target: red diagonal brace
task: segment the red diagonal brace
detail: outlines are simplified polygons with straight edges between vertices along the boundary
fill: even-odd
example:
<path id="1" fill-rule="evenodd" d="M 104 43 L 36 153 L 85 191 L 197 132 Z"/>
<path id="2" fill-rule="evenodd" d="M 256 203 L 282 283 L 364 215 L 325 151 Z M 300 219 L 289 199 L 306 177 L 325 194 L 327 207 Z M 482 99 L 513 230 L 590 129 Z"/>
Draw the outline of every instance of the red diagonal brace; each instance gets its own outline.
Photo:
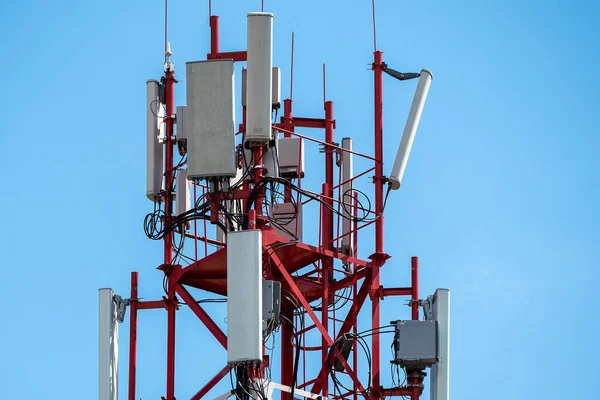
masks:
<path id="1" fill-rule="evenodd" d="M 357 306 L 357 313 L 359 312 L 366 299 L 369 292 L 371 283 L 370 274 L 367 274 L 366 278 L 363 282 L 354 300 Z M 338 333 L 336 340 L 338 339 L 346 333 L 348 333 L 352 327 L 352 321 L 353 317 L 351 308 L 348 312 L 347 316 Z M 310 391 L 315 394 L 318 394 L 321 390 L 322 375 L 328 372 L 324 362 L 324 365 L 319 373 L 317 380 Z"/>
<path id="2" fill-rule="evenodd" d="M 289 273 L 287 271 L 279 258 L 271 248 L 267 248 L 267 253 L 276 266 L 293 293 L 300 302 L 313 321 L 316 326 L 327 342 L 328 346 L 332 346 L 334 342 L 321 322 L 316 315 Z M 337 358 L 341 363 L 350 377 L 362 393 L 365 391 L 362 385 L 354 372 L 343 358 L 338 353 Z M 326 360 L 322 361 L 326 364 Z"/>
<path id="3" fill-rule="evenodd" d="M 205 395 L 224 377 L 228 374 L 231 368 L 230 366 L 226 366 L 220 371 L 201 389 L 193 396 L 192 395 L 191 400 L 199 400 Z"/>
<path id="4" fill-rule="evenodd" d="M 200 320 L 206 325 L 209 330 L 215 337 L 224 348 L 227 349 L 227 337 L 222 331 L 185 288 L 177 283 L 175 286 L 175 291 L 180 295 L 182 299 Z"/>

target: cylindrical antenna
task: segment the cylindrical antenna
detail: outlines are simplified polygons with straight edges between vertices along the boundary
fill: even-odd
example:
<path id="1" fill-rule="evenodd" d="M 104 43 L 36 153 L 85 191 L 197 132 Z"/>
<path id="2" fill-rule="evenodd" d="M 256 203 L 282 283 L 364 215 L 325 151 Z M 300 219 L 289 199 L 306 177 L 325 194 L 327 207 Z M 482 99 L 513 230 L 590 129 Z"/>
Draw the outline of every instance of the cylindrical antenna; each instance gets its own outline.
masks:
<path id="1" fill-rule="evenodd" d="M 396 190 L 400 187 L 407 163 L 425 102 L 433 75 L 428 69 L 422 69 L 420 77 L 412 104 L 394 164 L 389 179 L 389 184 L 391 189 Z"/>
<path id="2" fill-rule="evenodd" d="M 291 47 L 291 63 L 290 82 L 290 100 L 293 100 L 293 83 L 294 63 L 294 32 L 292 32 Z"/>
<path id="3" fill-rule="evenodd" d="M 209 21 L 212 14 L 212 0 L 208 0 L 208 5 Z"/>

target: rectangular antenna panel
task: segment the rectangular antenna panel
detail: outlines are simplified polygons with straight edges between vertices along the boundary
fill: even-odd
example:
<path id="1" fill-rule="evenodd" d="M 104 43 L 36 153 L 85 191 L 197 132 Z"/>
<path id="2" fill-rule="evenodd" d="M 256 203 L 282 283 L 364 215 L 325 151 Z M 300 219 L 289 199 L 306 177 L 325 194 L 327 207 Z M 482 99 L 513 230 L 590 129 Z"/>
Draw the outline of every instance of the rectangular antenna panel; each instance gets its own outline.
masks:
<path id="1" fill-rule="evenodd" d="M 271 140 L 272 85 L 272 29 L 273 15 L 269 13 L 248 13 L 247 56 L 247 78 L 246 135 L 245 140 L 262 142 Z"/>
<path id="2" fill-rule="evenodd" d="M 297 137 L 290 138 L 283 138 L 279 140 L 278 154 L 279 168 L 279 172 L 280 176 L 290 179 L 298 178 L 298 176 L 303 177 L 304 169 L 304 164 L 303 143 L 302 139 Z"/>
<path id="3" fill-rule="evenodd" d="M 433 318 L 438 324 L 438 348 L 439 362 L 431 367 L 431 379 L 430 400 L 449 400 L 450 355 L 450 290 L 446 289 L 437 289 L 433 297 Z"/>
<path id="4" fill-rule="evenodd" d="M 177 132 L 176 136 L 178 149 L 181 156 L 185 155 L 187 151 L 187 130 L 188 132 L 186 117 L 186 106 L 176 106 L 176 118 Z"/>
<path id="5" fill-rule="evenodd" d="M 187 62 L 186 69 L 187 108 L 186 114 L 188 141 L 187 145 L 188 157 L 188 179 L 194 179 L 221 177 L 232 177 L 236 174 L 235 151 L 234 110 L 234 73 L 233 60 L 209 60 L 211 61 Z"/>
<path id="6" fill-rule="evenodd" d="M 261 362 L 263 354 L 262 329 L 262 238 L 260 230 L 247 230 L 236 232 L 229 232 L 227 236 L 227 358 L 228 364 L 233 365 Z"/>
<path id="7" fill-rule="evenodd" d="M 157 115 L 160 107 L 159 92 L 159 82 L 155 80 L 148 80 L 147 83 L 147 175 L 147 197 L 152 201 L 156 202 L 161 191 L 163 178 L 163 146 L 158 142 L 159 130 Z"/>
<path id="8" fill-rule="evenodd" d="M 342 151 L 342 182 L 346 182 L 341 187 L 340 199 L 343 203 L 342 212 L 346 218 L 342 218 L 342 235 L 344 235 L 341 240 L 341 253 L 348 255 L 353 256 L 352 252 L 353 246 L 353 233 L 349 233 L 353 230 L 353 222 L 350 218 L 354 217 L 354 199 L 352 190 L 352 182 L 348 182 L 353 176 L 353 153 Z M 342 148 L 352 151 L 353 150 L 351 138 L 342 138 Z"/>
<path id="9" fill-rule="evenodd" d="M 110 288 L 99 289 L 99 400 L 117 400 L 118 394 L 118 337 L 117 308 L 114 299 L 114 293 Z"/>
<path id="10" fill-rule="evenodd" d="M 281 80 L 280 67 L 272 67 L 272 108 L 276 109 L 280 108 L 281 102 L 281 97 L 280 90 Z M 247 69 L 243 68 L 242 71 L 242 90 L 241 94 L 242 106 L 246 108 L 247 102 L 246 94 L 247 76 Z"/>
<path id="11" fill-rule="evenodd" d="M 190 210 L 190 187 L 192 183 L 187 180 L 187 170 L 180 170 L 177 172 L 176 185 L 176 215 L 180 215 Z"/>
<path id="12" fill-rule="evenodd" d="M 295 240 L 294 236 L 298 238 L 298 240 L 302 241 L 303 232 L 302 215 L 302 203 L 292 204 L 294 203 L 281 203 L 273 205 L 272 218 L 277 222 L 277 225 L 272 224 L 272 226 L 278 235 Z M 289 234 L 293 234 L 293 236 Z"/>

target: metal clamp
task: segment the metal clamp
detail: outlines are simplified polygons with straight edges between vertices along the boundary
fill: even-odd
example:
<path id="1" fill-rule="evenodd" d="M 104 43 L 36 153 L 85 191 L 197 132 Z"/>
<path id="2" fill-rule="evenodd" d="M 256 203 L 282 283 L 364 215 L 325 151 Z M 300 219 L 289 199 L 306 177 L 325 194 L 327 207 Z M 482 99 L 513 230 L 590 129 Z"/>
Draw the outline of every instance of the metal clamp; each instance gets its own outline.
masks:
<path id="1" fill-rule="evenodd" d="M 131 299 L 124 299 L 120 296 L 115 294 L 113 298 L 114 303 L 115 302 L 117 309 L 117 321 L 120 323 L 124 322 L 124 318 L 126 313 L 126 307 L 131 305 Z"/>
<path id="2" fill-rule="evenodd" d="M 424 314 L 426 322 L 427 321 L 432 321 L 433 319 L 433 296 L 429 296 L 424 300 L 419 300 L 419 304 L 423 309 Z"/>

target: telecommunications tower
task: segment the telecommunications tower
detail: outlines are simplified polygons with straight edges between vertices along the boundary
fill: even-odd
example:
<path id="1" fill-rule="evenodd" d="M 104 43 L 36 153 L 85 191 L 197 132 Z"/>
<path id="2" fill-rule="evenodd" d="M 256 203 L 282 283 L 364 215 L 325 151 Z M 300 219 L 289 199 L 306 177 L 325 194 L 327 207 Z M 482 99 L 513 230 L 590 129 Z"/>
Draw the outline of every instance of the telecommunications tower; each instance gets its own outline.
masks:
<path id="1" fill-rule="evenodd" d="M 210 52 L 204 60 L 185 63 L 186 105 L 175 105 L 174 92 L 177 81 L 169 43 L 165 39 L 165 60 L 162 78 L 146 82 L 147 138 L 147 195 L 153 209 L 144 220 L 144 231 L 150 239 L 163 242 L 164 258 L 155 264 L 163 273 L 164 298 L 152 301 L 140 300 L 137 272 L 132 272 L 130 298 L 119 297 L 110 289 L 100 289 L 100 400 L 117 400 L 117 324 L 127 317 L 130 327 L 128 363 L 128 400 L 136 400 L 136 359 L 137 315 L 140 310 L 153 309 L 167 311 L 166 371 L 164 400 L 176 400 L 175 346 L 176 314 L 192 311 L 213 335 L 216 342 L 207 344 L 223 347 L 223 365 L 191 398 L 266 400 L 273 398 L 352 399 L 378 400 L 398 396 L 418 400 L 427 384 L 433 400 L 449 400 L 449 289 L 440 289 L 420 299 L 418 288 L 418 258 L 411 258 L 411 284 L 404 287 L 387 287 L 379 275 L 390 256 L 384 247 L 384 212 L 394 205 L 385 201 L 399 190 L 433 75 L 427 68 L 418 73 L 402 73 L 388 67 L 376 46 L 373 54 L 374 104 L 373 155 L 364 154 L 353 147 L 352 137 L 335 138 L 334 102 L 324 99 L 322 117 L 294 116 L 292 98 L 281 100 L 281 72 L 273 63 L 273 14 L 262 12 L 247 13 L 247 43 L 247 50 L 222 52 L 219 39 L 219 17 L 210 13 Z M 383 73 L 399 80 L 419 80 L 400 143 L 389 137 L 384 144 L 399 147 L 393 165 L 386 176 L 383 160 Z M 407 296 L 412 312 L 411 319 L 380 321 L 380 309 L 388 296 Z M 224 332 L 192 293 L 194 288 L 210 293 L 214 301 L 227 302 L 227 324 Z M 213 395 L 211 390 L 227 375 L 232 381 L 231 390 Z M 322 152 L 322 165 L 305 165 L 305 153 Z M 235 125 L 236 90 L 241 90 L 241 123 Z M 392 365 L 393 386 L 383 387 L 381 376 Z M 235 87 L 234 63 L 243 64 L 241 87 Z M 272 377 L 273 358 L 277 358 L 280 370 L 278 382 Z M 360 252 L 359 243 L 373 245 L 372 255 Z M 361 158 L 360 165 L 370 164 L 365 170 L 356 171 L 353 163 Z M 320 186 L 313 183 L 323 170 L 325 178 Z M 264 349 L 273 342 L 277 344 L 272 354 Z M 369 316 L 370 323 L 359 322 L 359 316 Z M 386 346 L 392 344 L 392 356 Z"/>

